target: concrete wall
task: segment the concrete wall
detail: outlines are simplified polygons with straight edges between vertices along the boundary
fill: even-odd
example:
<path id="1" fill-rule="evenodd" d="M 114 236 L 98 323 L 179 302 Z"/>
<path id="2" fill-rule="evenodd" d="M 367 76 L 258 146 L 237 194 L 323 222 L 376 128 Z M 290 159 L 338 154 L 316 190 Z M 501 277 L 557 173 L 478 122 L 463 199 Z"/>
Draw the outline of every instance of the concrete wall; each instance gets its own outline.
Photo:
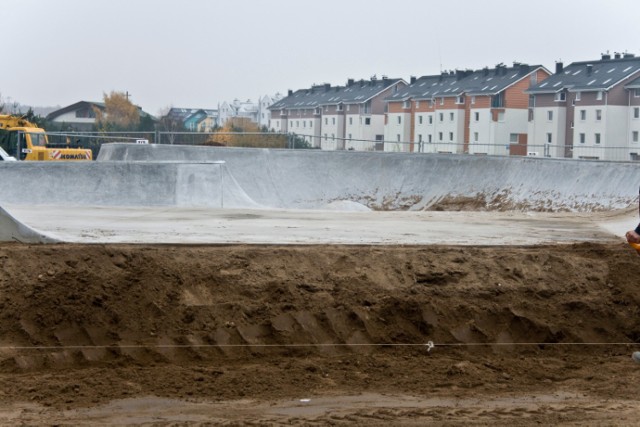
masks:
<path id="1" fill-rule="evenodd" d="M 504 206 L 520 210 L 570 210 L 583 211 L 624 208 L 636 203 L 640 172 L 635 162 L 607 162 L 582 160 L 424 154 L 347 152 L 329 152 L 314 150 L 284 150 L 121 144 L 106 144 L 102 148 L 97 162 L 82 164 L 87 167 L 102 163 L 127 177 L 139 164 L 122 163 L 120 171 L 111 161 L 186 161 L 225 160 L 229 178 L 247 198 L 260 205 L 279 208 L 317 208 L 337 200 L 355 201 L 376 209 L 423 209 L 446 197 L 483 197 L 487 202 L 499 198 Z M 92 184 L 95 192 L 103 192 L 101 174 L 82 173 L 83 190 Z M 171 185 L 172 179 L 156 175 L 149 184 L 160 188 Z M 169 197 L 173 192 L 162 190 Z M 72 168 L 73 164 L 58 167 Z M 55 165 L 41 167 L 55 169 Z M 143 185 L 136 181 L 130 185 Z M 105 188 L 112 188 L 113 184 L 107 184 Z M 32 196 L 21 192 L 28 199 Z"/>

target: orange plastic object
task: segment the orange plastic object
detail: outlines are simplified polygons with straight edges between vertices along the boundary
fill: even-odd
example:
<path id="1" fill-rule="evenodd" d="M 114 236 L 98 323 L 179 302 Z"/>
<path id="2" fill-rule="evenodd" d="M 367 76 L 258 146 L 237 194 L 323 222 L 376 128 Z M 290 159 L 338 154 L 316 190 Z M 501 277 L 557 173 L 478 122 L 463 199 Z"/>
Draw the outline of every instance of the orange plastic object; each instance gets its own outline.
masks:
<path id="1" fill-rule="evenodd" d="M 633 248 L 640 254 L 640 245 L 639 243 L 635 243 L 629 242 L 629 245 Z"/>

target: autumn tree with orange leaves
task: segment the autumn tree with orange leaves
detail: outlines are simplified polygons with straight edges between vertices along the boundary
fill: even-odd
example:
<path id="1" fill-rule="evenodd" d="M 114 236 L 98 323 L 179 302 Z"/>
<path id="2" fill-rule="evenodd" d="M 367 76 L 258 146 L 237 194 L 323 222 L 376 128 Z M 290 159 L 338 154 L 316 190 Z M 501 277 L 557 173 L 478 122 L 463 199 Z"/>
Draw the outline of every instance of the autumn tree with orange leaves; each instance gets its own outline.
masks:
<path id="1" fill-rule="evenodd" d="M 140 122 L 140 115 L 138 107 L 133 104 L 128 98 L 126 94 L 122 92 L 113 91 L 109 94 L 104 93 L 103 97 L 105 106 L 104 111 L 94 107 L 96 118 L 96 126 L 101 131 L 131 130 L 136 128 Z"/>

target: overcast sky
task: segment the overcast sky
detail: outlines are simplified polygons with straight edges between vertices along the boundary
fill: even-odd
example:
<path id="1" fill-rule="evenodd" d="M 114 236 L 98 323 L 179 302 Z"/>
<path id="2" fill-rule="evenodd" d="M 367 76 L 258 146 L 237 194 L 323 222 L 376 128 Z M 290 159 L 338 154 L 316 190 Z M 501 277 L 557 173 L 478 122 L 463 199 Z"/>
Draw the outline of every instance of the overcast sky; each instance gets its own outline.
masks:
<path id="1" fill-rule="evenodd" d="M 261 96 L 322 83 L 344 84 L 348 78 L 369 79 L 372 75 L 405 78 L 438 73 L 442 70 L 491 67 L 500 62 L 510 65 L 515 61 L 543 65 L 553 71 L 557 59 L 566 63 L 599 58 L 602 51 L 640 53 L 640 1 L 632 0 L 325 0 L 0 0 L 3 54 L 0 69 L 0 96 L 25 104 L 36 106 L 66 106 L 81 100 L 101 101 L 106 91 L 129 91 L 132 101 L 153 115 L 168 107 L 217 108 L 218 103 L 237 99 L 255 101 Z"/>

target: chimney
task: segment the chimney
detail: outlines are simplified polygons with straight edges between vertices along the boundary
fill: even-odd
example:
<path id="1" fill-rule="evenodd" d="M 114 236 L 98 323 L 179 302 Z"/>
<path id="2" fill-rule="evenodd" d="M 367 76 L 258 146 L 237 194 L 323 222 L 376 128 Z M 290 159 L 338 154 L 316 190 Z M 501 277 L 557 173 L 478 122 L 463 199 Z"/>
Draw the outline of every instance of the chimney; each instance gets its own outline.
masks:
<path id="1" fill-rule="evenodd" d="M 531 67 L 527 64 L 519 64 L 519 73 L 522 74 L 527 74 L 530 70 Z"/>
<path id="2" fill-rule="evenodd" d="M 590 76 L 592 73 L 593 65 L 591 64 L 587 64 L 586 67 L 587 76 Z"/>
<path id="3" fill-rule="evenodd" d="M 417 80 L 416 76 L 410 76 L 410 84 L 412 84 L 416 82 Z"/>
<path id="4" fill-rule="evenodd" d="M 292 96 L 293 94 L 293 90 L 289 89 L 288 92 L 288 96 Z"/>
<path id="5" fill-rule="evenodd" d="M 355 81 L 353 80 L 355 79 L 350 79 L 352 78 L 348 79 L 347 83 L 347 87 L 348 85 L 349 87 L 353 85 Z"/>
<path id="6" fill-rule="evenodd" d="M 615 59 L 619 59 L 621 58 L 621 54 L 617 52 L 614 52 L 614 57 Z"/>
<path id="7" fill-rule="evenodd" d="M 611 58 L 611 56 L 608 52 L 606 53 L 601 54 L 601 59 L 604 60 L 610 60 Z"/>
<path id="8" fill-rule="evenodd" d="M 461 80 L 464 76 L 464 71 L 462 70 L 457 70 L 455 71 L 456 75 L 456 79 L 457 81 Z"/>
<path id="9" fill-rule="evenodd" d="M 483 75 L 484 77 L 488 77 L 489 73 L 489 69 L 488 67 L 484 67 L 483 70 Z"/>
<path id="10" fill-rule="evenodd" d="M 558 74 L 563 72 L 563 62 L 561 61 L 557 61 L 555 65 L 555 74 Z"/>
<path id="11" fill-rule="evenodd" d="M 630 58 L 634 58 L 635 56 L 634 54 L 630 53 L 625 53 L 623 57 L 626 59 Z"/>
<path id="12" fill-rule="evenodd" d="M 329 91 L 331 87 L 332 86 L 328 83 L 325 83 L 324 86 L 325 91 Z"/>

